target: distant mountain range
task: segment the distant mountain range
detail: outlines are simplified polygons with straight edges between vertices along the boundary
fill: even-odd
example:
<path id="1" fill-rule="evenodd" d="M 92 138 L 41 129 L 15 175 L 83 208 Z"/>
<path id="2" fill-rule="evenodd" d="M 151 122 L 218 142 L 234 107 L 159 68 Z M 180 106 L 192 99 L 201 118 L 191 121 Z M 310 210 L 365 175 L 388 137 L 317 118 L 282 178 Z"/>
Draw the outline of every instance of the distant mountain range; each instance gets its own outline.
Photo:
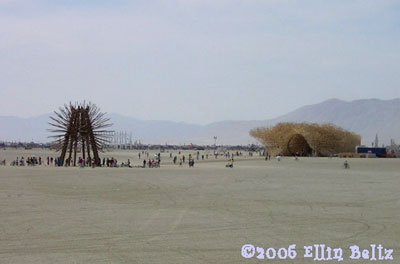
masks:
<path id="1" fill-rule="evenodd" d="M 132 132 L 133 138 L 139 140 L 143 143 L 200 144 L 214 144 L 213 136 L 217 136 L 217 144 L 248 144 L 257 142 L 249 136 L 249 130 L 258 127 L 271 126 L 281 122 L 296 122 L 331 123 L 362 135 L 362 144 L 371 145 L 377 133 L 381 143 L 389 144 L 391 138 L 400 143 L 400 99 L 386 100 L 373 99 L 359 100 L 349 102 L 336 99 L 331 99 L 318 104 L 305 106 L 289 113 L 273 119 L 265 120 L 239 121 L 224 121 L 203 125 L 189 124 L 184 122 L 162 121 L 150 121 L 140 120 L 118 114 L 109 114 L 114 131 L 121 131 Z M 47 142 L 49 134 L 47 131 L 50 113 L 35 117 L 23 118 L 8 116 L 0 116 L 0 141 L 24 141 Z"/>

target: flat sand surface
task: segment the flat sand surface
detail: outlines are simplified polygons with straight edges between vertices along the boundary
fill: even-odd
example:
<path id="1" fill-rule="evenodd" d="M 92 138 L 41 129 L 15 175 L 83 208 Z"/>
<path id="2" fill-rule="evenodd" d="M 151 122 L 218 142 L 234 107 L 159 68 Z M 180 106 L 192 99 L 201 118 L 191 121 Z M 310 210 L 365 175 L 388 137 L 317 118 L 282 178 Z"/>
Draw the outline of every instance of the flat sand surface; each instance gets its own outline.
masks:
<path id="1" fill-rule="evenodd" d="M 163 166 L 159 168 L 57 168 L 50 166 L 20 167 L 0 166 L 0 263 L 157 263 L 313 263 L 313 259 L 305 259 L 303 246 L 323 243 L 331 247 L 340 247 L 344 249 L 344 263 L 367 263 L 371 262 L 348 260 L 351 245 L 366 247 L 373 243 L 394 249 L 395 261 L 384 263 L 399 263 L 400 256 L 400 159 L 349 159 L 351 169 L 343 169 L 343 159 L 331 158 L 301 158 L 297 162 L 292 158 L 284 158 L 279 162 L 275 160 L 266 161 L 257 156 L 236 160 L 233 168 L 225 168 L 225 160 L 196 162 L 195 167 L 173 165 L 164 152 Z M 244 259 L 241 255 L 241 248 L 245 243 L 265 248 L 278 248 L 296 244 L 297 257 L 293 260 Z M 0 150 L 0 159 L 31 155 L 38 150 Z M 122 160 L 130 158 L 133 163 L 140 163 L 135 152 L 107 153 Z M 42 158 L 50 154 L 42 152 Z"/>

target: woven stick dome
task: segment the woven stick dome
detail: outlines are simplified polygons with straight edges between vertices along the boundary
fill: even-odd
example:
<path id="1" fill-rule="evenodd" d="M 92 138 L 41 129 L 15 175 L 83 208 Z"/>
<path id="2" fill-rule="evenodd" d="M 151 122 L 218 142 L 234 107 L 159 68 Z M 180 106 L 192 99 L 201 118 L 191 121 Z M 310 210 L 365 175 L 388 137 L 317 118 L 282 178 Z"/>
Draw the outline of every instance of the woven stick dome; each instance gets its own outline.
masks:
<path id="1" fill-rule="evenodd" d="M 268 152 L 273 155 L 281 154 L 282 155 L 292 156 L 296 155 L 303 156 L 328 156 L 344 152 L 355 152 L 355 147 L 361 144 L 361 137 L 353 132 L 347 131 L 341 128 L 331 124 L 326 124 L 290 123 L 280 123 L 275 126 L 268 128 L 257 128 L 250 131 L 250 135 L 256 138 L 266 146 Z"/>

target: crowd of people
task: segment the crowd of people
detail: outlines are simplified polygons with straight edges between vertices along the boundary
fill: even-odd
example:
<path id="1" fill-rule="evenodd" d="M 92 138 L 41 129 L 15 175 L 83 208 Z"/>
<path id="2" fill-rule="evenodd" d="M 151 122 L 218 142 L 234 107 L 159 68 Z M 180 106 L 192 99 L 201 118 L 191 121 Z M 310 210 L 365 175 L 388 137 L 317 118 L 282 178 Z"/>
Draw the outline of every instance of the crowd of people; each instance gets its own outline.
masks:
<path id="1" fill-rule="evenodd" d="M 71 158 L 66 158 L 64 162 L 58 157 L 47 156 L 47 157 L 44 161 L 41 156 L 33 156 L 25 158 L 23 157 L 18 157 L 10 162 L 10 166 L 34 166 L 38 165 L 60 167 L 60 166 L 67 167 L 71 166 L 88 167 L 126 167 L 133 168 L 131 167 L 144 168 L 157 168 L 161 166 L 161 152 L 157 153 L 151 158 L 149 151 L 142 151 L 137 154 L 139 160 L 143 160 L 138 165 L 132 166 L 130 159 L 119 164 L 117 159 L 114 157 L 104 157 L 96 162 L 95 158 L 85 158 L 79 157 L 75 161 Z M 172 151 L 168 155 L 173 164 L 176 165 L 182 166 L 187 163 L 189 167 L 194 167 L 195 160 L 207 160 L 211 157 L 209 153 L 200 153 L 200 150 L 193 153 L 185 154 L 179 150 L 175 156 Z M 235 157 L 240 157 L 244 154 L 238 151 L 236 152 L 215 152 L 210 154 L 216 159 L 219 157 L 224 157 L 229 161 L 230 167 L 233 167 L 233 162 Z M 0 165 L 5 165 L 7 164 L 6 160 L 0 160 Z M 250 152 L 247 155 L 251 157 L 254 153 Z"/>
<path id="2" fill-rule="evenodd" d="M 37 156 L 30 156 L 32 157 L 27 157 L 26 159 L 23 157 L 16 157 L 16 159 L 12 160 L 10 163 L 11 166 L 29 166 L 44 165 L 43 161 L 41 156 L 35 157 Z M 57 166 L 61 163 L 60 162 L 59 158 L 47 157 L 47 164 L 48 166 L 52 165 Z M 5 159 L 0 162 L 2 166 L 7 164 Z"/>

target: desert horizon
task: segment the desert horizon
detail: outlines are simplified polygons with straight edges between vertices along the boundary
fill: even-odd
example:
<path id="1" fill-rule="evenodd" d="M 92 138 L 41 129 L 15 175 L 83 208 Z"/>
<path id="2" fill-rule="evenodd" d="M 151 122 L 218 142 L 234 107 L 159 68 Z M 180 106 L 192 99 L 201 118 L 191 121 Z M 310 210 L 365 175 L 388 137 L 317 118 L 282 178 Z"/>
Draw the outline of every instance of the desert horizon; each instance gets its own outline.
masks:
<path id="1" fill-rule="evenodd" d="M 210 145 L 214 144 L 213 136 L 217 136 L 220 145 L 240 145 L 257 144 L 257 141 L 250 137 L 249 131 L 258 127 L 269 127 L 281 122 L 333 124 L 361 135 L 363 145 L 369 146 L 378 134 L 381 144 L 390 145 L 392 140 L 400 143 L 400 118 L 400 99 L 383 100 L 377 99 L 363 99 L 352 101 L 345 101 L 337 99 L 330 99 L 317 104 L 304 106 L 281 116 L 267 120 L 226 120 L 205 125 L 192 124 L 184 122 L 153 120 L 140 120 L 115 113 L 105 114 L 110 118 L 113 125 L 111 129 L 118 133 L 123 132 L 131 136 L 132 141 L 139 141 L 145 144 L 169 144 L 180 145 L 189 144 Z M 17 118 L 0 116 L 0 141 L 16 142 L 14 141 L 46 143 L 51 135 L 47 130 L 49 129 L 50 116 L 54 116 L 54 112 L 30 118 Z M 358 112 L 356 116 L 351 115 Z M 30 130 L 29 134 L 24 132 Z"/>

